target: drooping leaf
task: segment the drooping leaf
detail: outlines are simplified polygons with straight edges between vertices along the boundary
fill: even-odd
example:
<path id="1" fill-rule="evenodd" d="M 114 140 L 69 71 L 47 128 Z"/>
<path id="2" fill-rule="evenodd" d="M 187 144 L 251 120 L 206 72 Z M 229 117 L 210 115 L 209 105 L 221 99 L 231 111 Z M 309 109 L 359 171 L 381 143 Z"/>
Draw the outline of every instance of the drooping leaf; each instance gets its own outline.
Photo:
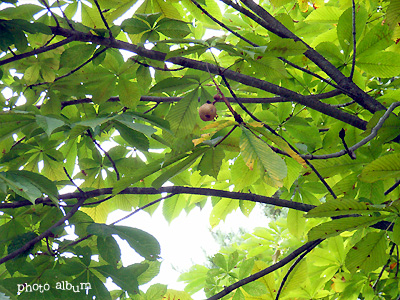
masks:
<path id="1" fill-rule="evenodd" d="M 368 226 L 372 225 L 388 217 L 384 215 L 382 216 L 372 216 L 350 217 L 338 219 L 323 223 L 311 229 L 308 233 L 308 237 L 309 241 L 314 240 L 321 238 L 326 238 L 338 235 L 345 231 L 349 231 Z"/>
<path id="2" fill-rule="evenodd" d="M 213 147 L 208 149 L 208 150 L 203 156 L 199 163 L 198 168 L 200 170 L 200 174 L 203 175 L 208 175 L 212 176 L 216 179 L 217 179 L 224 156 L 224 151 L 221 149 L 217 147 Z"/>
<path id="3" fill-rule="evenodd" d="M 131 247 L 139 254 L 149 260 L 153 260 L 157 259 L 160 253 L 160 246 L 157 240 L 151 235 L 139 229 L 130 227 L 122 226 L 111 225 L 92 223 L 87 228 L 88 233 L 96 235 L 103 237 L 111 236 L 112 234 L 116 234 L 122 239 L 126 240 Z"/>
<path id="4" fill-rule="evenodd" d="M 26 113 L 10 112 L 0 112 L 0 140 L 6 138 L 13 133 L 17 133 L 18 131 L 22 129 L 26 126 L 33 123 L 35 120 L 35 118 L 33 114 Z"/>
<path id="5" fill-rule="evenodd" d="M 188 134 L 192 131 L 194 127 L 196 122 L 197 110 L 197 98 L 198 94 L 197 89 L 184 96 L 179 102 L 173 106 L 167 116 L 167 120 L 168 120 L 171 126 L 171 130 L 178 136 L 184 136 Z"/>
<path id="6" fill-rule="evenodd" d="M 376 212 L 382 209 L 373 206 L 368 203 L 358 201 L 354 199 L 345 197 L 345 198 L 336 199 L 330 200 L 320 205 L 308 212 L 305 216 L 309 218 L 316 217 L 330 217 L 342 215 L 355 214 L 370 214 L 375 211 Z"/>
<path id="7" fill-rule="evenodd" d="M 251 169 L 253 169 L 255 163 L 257 164 L 261 171 L 266 173 L 276 184 L 281 185 L 282 180 L 287 174 L 287 170 L 285 162 L 275 153 L 261 140 L 256 137 L 247 129 L 242 127 L 242 133 L 240 143 L 240 147 L 242 156 L 247 166 Z"/>

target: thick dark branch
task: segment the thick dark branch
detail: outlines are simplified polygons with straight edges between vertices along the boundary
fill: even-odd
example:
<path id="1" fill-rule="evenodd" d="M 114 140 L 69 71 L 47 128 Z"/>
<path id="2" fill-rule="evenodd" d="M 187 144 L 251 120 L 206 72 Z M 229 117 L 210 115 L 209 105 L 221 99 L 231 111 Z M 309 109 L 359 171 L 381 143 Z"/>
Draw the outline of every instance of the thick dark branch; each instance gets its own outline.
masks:
<path id="1" fill-rule="evenodd" d="M 260 271 L 234 283 L 215 295 L 206 300 L 217 300 L 227 295 L 231 292 L 248 283 L 256 280 L 272 272 L 281 268 L 297 257 L 299 255 L 310 248 L 313 248 L 323 240 L 318 240 L 312 241 L 307 243 L 295 250 L 283 259 L 280 261 L 265 269 Z"/>
<path id="2" fill-rule="evenodd" d="M 163 193 L 182 194 L 202 195 L 207 196 L 213 196 L 234 199 L 241 200 L 245 200 L 289 208 L 307 212 L 316 206 L 312 205 L 275 198 L 249 193 L 233 192 L 207 188 L 200 188 L 177 186 L 171 186 L 169 187 L 162 187 L 158 189 L 152 188 L 144 188 L 134 187 L 128 188 L 120 192 L 120 194 L 159 194 Z M 112 194 L 112 188 L 104 188 L 90 191 L 87 191 L 83 194 L 79 192 L 69 193 L 61 195 L 57 198 L 62 201 L 84 197 L 86 199 Z M 32 205 L 31 201 L 17 201 L 19 202 L 5 203 L 0 203 L 0 209 L 9 208 L 13 208 Z M 38 198 L 34 204 L 45 204 L 52 205 L 51 200 L 46 197 L 44 198 Z"/>
<path id="3" fill-rule="evenodd" d="M 229 0 L 221 0 L 225 3 L 245 14 L 268 30 L 283 38 L 289 38 L 296 41 L 300 41 L 306 45 L 308 50 L 303 54 L 314 63 L 340 86 L 342 90 L 345 90 L 347 95 L 350 97 L 363 107 L 373 113 L 379 110 L 386 109 L 383 105 L 377 101 L 372 97 L 363 91 L 350 79 L 343 74 L 332 64 L 316 51 L 304 42 L 271 15 L 262 7 L 253 1 L 251 0 L 242 0 L 243 3 L 252 11 L 259 16 L 255 18 L 253 13 L 245 9 L 241 6 Z M 260 17 L 262 21 L 260 23 Z"/>
<path id="4" fill-rule="evenodd" d="M 0 66 L 13 62 L 20 60 L 27 57 L 50 51 L 62 46 L 75 40 L 74 36 L 69 35 L 66 39 L 56 43 L 30 51 L 22 54 L 16 55 L 10 58 L 5 59 L 0 61 Z"/>
<path id="5" fill-rule="evenodd" d="M 277 85 L 246 75 L 226 69 L 221 69 L 225 77 L 243 84 L 264 90 L 277 95 L 290 99 L 294 102 L 296 102 L 316 110 L 324 114 L 349 124 L 363 130 L 366 128 L 366 122 L 355 116 L 349 114 L 322 102 L 311 100 L 307 97 Z M 54 34 L 69 37 L 73 37 L 75 41 L 90 42 L 107 47 L 122 49 L 133 52 L 141 56 L 160 61 L 165 61 L 166 54 L 158 51 L 150 50 L 136 45 L 121 41 L 93 35 L 90 33 L 77 32 L 62 28 L 51 27 Z M 220 73 L 220 67 L 215 65 L 195 60 L 182 57 L 172 57 L 167 60 L 177 65 L 212 73 L 216 75 Z"/>
<path id="6" fill-rule="evenodd" d="M 201 195 L 208 196 L 213 196 L 238 200 L 244 200 L 293 209 L 301 211 L 307 212 L 317 206 L 276 198 L 268 197 L 256 194 L 237 192 L 233 192 L 222 190 L 206 188 L 201 188 L 177 186 L 170 186 L 166 187 L 162 187 L 158 189 L 146 187 L 136 187 L 126 188 L 118 194 L 151 194 L 155 195 L 164 193 L 179 194 Z M 76 192 L 59 195 L 58 199 L 61 201 L 65 201 L 73 199 L 82 199 L 86 200 L 92 198 L 107 195 L 112 195 L 113 188 L 104 188 L 83 192 L 85 193 Z M 8 203 L 0 203 L 0 209 L 15 208 L 33 205 L 31 201 L 25 200 Z M 370 227 L 392 231 L 393 225 L 389 222 L 385 221 L 381 221 Z M 43 204 L 51 206 L 55 204 L 47 197 L 46 197 L 36 199 L 35 204 Z"/>
<path id="7" fill-rule="evenodd" d="M 291 102 L 291 100 L 287 98 L 281 97 L 269 97 L 265 98 L 253 97 L 246 98 L 238 97 L 239 101 L 242 103 L 258 103 L 263 104 L 272 103 L 287 102 Z M 142 96 L 139 101 L 146 102 L 154 102 L 158 103 L 169 102 L 176 102 L 180 101 L 183 97 L 171 97 L 149 96 Z M 334 90 L 329 92 L 313 95 L 304 96 L 311 100 L 319 100 L 331 98 L 341 94 L 341 92 L 337 90 Z M 85 103 L 92 103 L 92 98 L 84 98 L 82 99 L 70 100 L 61 102 L 61 107 L 63 108 L 67 106 L 80 104 Z M 106 101 L 111 102 L 116 102 L 120 101 L 119 97 L 111 97 Z M 331 105 L 333 107 L 340 107 L 349 105 L 349 103 L 345 103 L 347 104 Z M 230 102 L 236 102 L 233 97 L 225 97 Z M 41 107 L 37 106 L 39 108 Z"/>

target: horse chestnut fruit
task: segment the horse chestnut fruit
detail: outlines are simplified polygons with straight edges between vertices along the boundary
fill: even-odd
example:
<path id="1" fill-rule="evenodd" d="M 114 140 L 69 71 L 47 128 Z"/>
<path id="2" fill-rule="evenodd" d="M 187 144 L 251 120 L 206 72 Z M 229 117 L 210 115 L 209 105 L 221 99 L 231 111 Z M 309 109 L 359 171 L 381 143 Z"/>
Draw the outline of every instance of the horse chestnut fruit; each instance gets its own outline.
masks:
<path id="1" fill-rule="evenodd" d="M 211 102 L 207 101 L 208 102 L 199 107 L 199 114 L 200 118 L 204 121 L 211 121 L 215 119 L 217 115 L 216 111 L 216 107 Z"/>

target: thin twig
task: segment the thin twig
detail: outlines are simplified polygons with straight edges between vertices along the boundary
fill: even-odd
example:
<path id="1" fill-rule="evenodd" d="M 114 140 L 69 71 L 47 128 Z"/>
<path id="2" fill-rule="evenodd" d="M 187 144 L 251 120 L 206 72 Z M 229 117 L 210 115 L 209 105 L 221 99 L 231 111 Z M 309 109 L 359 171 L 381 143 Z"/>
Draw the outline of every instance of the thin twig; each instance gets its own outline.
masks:
<path id="1" fill-rule="evenodd" d="M 391 260 L 389 256 L 389 258 L 387 262 L 382 268 L 382 269 L 377 278 L 375 282 L 372 287 L 373 290 L 375 290 L 379 281 L 383 274 L 386 268 L 389 264 Z M 391 256 L 393 252 L 396 245 L 394 242 L 390 250 L 389 255 L 390 256 Z"/>
<path id="2" fill-rule="evenodd" d="M 142 113 L 145 114 L 146 114 L 157 108 L 159 106 L 160 102 L 157 102 L 156 104 L 144 112 Z"/>
<path id="3" fill-rule="evenodd" d="M 349 149 L 345 140 L 345 130 L 343 127 L 339 132 L 339 136 L 342 141 L 342 142 L 347 153 L 352 160 L 355 160 L 356 158 L 356 156 L 354 152 L 349 150 Z"/>
<path id="4" fill-rule="evenodd" d="M 61 9 L 61 5 L 59 1 L 60 0 L 57 0 L 57 4 L 63 16 L 63 17 L 66 21 L 69 27 L 73 30 L 75 30 L 72 24 L 72 23 L 65 14 L 63 10 Z"/>
<path id="5" fill-rule="evenodd" d="M 263 98 L 259 97 L 246 97 L 248 98 L 241 97 L 237 98 L 243 103 L 257 103 L 266 104 L 270 103 L 293 102 L 289 98 L 281 97 L 267 97 Z M 143 96 L 141 96 L 140 101 L 143 102 L 154 102 L 158 103 L 169 102 L 179 102 L 183 97 L 144 96 Z M 341 94 L 339 90 L 335 90 L 328 92 L 319 94 L 304 96 L 306 98 L 312 100 L 321 100 L 331 98 L 340 94 Z M 61 108 L 63 108 L 72 105 L 77 105 L 85 103 L 93 103 L 93 100 L 90 98 L 81 98 L 83 99 L 70 100 L 61 102 Z M 116 102 L 120 101 L 119 97 L 114 96 L 109 98 L 106 102 Z M 338 107 L 350 105 L 350 104 L 354 103 L 353 101 L 350 103 L 335 105 L 330 105 L 333 107 Z M 230 102 L 236 102 L 233 97 L 225 97 Z M 40 109 L 42 105 L 35 106 Z"/>
<path id="6" fill-rule="evenodd" d="M 59 27 L 60 27 L 59 21 L 58 20 L 56 16 L 52 11 L 49 6 L 46 0 L 40 0 L 40 4 L 41 2 L 46 8 L 53 18 L 58 28 Z"/>
<path id="7" fill-rule="evenodd" d="M 118 170 L 114 161 L 106 150 L 104 150 L 98 142 L 94 138 L 89 130 L 87 132 L 89 137 L 91 138 L 93 142 L 104 154 L 109 160 L 112 165 L 114 170 L 116 174 L 117 181 L 120 180 L 120 175 Z"/>
<path id="8" fill-rule="evenodd" d="M 35 84 L 33 84 L 27 87 L 32 87 L 44 85 L 53 83 L 59 80 L 71 75 L 76 72 L 82 68 L 97 57 L 101 54 L 107 50 L 107 48 L 103 48 L 103 49 L 93 55 L 93 56 L 83 63 L 66 74 L 63 75 L 59 77 L 55 78 L 53 82 L 43 82 Z"/>
<path id="9" fill-rule="evenodd" d="M 400 185 L 400 180 L 397 181 L 397 182 L 386 191 L 384 193 L 385 197 L 387 195 Z"/>
<path id="10" fill-rule="evenodd" d="M 147 204 L 143 206 L 138 208 L 125 216 L 111 223 L 111 225 L 113 225 L 126 219 L 130 217 L 140 211 L 155 204 L 160 202 L 173 196 L 177 194 L 172 193 L 163 197 L 161 197 L 155 200 L 150 202 Z"/>
<path id="11" fill-rule="evenodd" d="M 16 61 L 20 60 L 24 58 L 36 55 L 42 53 L 50 51 L 69 43 L 76 39 L 75 38 L 74 36 L 70 36 L 65 39 L 59 42 L 46 46 L 41 47 L 28 52 L 11 57 L 0 61 L 0 66 Z"/>
<path id="12" fill-rule="evenodd" d="M 352 65 L 351 70 L 349 78 L 352 79 L 354 73 L 356 61 L 356 19 L 355 6 L 355 2 L 356 1 L 352 0 L 352 28 L 353 44 L 353 48 Z"/>
<path id="13" fill-rule="evenodd" d="M 77 201 L 77 202 L 66 215 L 54 224 L 41 234 L 28 242 L 25 245 L 6 256 L 2 258 L 0 258 L 0 265 L 8 261 L 9 260 L 14 258 L 21 254 L 30 248 L 38 242 L 51 234 L 53 229 L 59 226 L 75 214 L 75 213 L 83 203 L 85 199 L 86 198 L 82 198 Z"/>
<path id="14" fill-rule="evenodd" d="M 220 26 L 233 34 L 242 40 L 254 47 L 259 47 L 259 45 L 255 43 L 254 43 L 235 31 L 230 28 L 220 21 L 215 18 L 195 0 L 191 0 L 199 9 L 213 21 Z M 282 57 L 277 57 L 277 58 L 295 68 L 310 75 L 315 77 L 332 86 L 337 89 L 341 89 L 342 88 L 319 75 L 295 64 Z"/>
<path id="15" fill-rule="evenodd" d="M 112 39 L 114 38 L 112 34 L 111 30 L 108 23 L 105 18 L 103 13 L 97 0 L 93 0 L 98 10 L 102 20 L 107 29 L 109 33 L 109 37 Z"/>
<path id="16" fill-rule="evenodd" d="M 375 127 L 371 130 L 371 134 L 370 134 L 362 140 L 351 147 L 350 146 L 349 151 L 354 152 L 354 151 L 367 143 L 377 136 L 378 131 L 383 125 L 386 120 L 390 115 L 396 107 L 400 106 L 400 102 L 396 102 L 391 104 L 384 114 L 379 120 Z M 339 157 L 346 154 L 348 152 L 345 150 L 341 150 L 341 151 L 334 153 L 323 155 L 310 155 L 310 154 L 302 156 L 303 158 L 308 159 L 326 159 L 330 158 Z"/>
<path id="17" fill-rule="evenodd" d="M 64 166 L 63 169 L 66 175 L 72 184 L 76 187 L 79 192 L 83 194 L 85 193 L 73 180 L 70 176 L 68 172 Z"/>

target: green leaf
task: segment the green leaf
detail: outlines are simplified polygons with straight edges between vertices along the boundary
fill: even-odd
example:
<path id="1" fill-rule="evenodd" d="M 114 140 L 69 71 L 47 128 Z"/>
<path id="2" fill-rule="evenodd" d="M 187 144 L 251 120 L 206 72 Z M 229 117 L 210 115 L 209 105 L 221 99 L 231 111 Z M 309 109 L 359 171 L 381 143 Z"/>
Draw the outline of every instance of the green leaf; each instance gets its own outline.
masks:
<path id="1" fill-rule="evenodd" d="M 359 57 L 356 62 L 356 66 L 366 72 L 371 76 L 375 76 L 379 77 L 388 78 L 396 76 L 400 73 L 400 56 L 397 52 L 384 51 L 378 52 L 370 53 L 366 55 Z"/>
<path id="2" fill-rule="evenodd" d="M 132 18 L 124 20 L 121 24 L 121 29 L 126 32 L 130 34 L 139 34 L 148 31 L 152 29 L 147 23 L 137 18 Z"/>
<path id="3" fill-rule="evenodd" d="M 198 148 L 193 151 L 190 155 L 170 168 L 169 168 L 152 182 L 152 186 L 157 189 L 159 188 L 166 182 L 173 177 L 177 175 L 183 171 L 187 169 L 206 151 L 207 151 L 207 148 Z"/>
<path id="4" fill-rule="evenodd" d="M 57 198 L 58 192 L 55 184 L 44 176 L 39 174 L 23 170 L 18 171 L 14 171 L 0 172 L 0 180 L 4 181 L 13 191 L 22 197 L 30 201 L 34 204 L 36 199 L 42 197 L 43 193 L 48 195 L 54 203 L 59 203 Z"/>
<path id="5" fill-rule="evenodd" d="M 35 232 L 27 232 L 23 234 L 18 236 L 14 239 L 11 242 L 8 246 L 7 249 L 8 254 L 10 254 L 15 251 L 19 249 L 29 242 L 30 241 L 38 236 Z M 16 259 L 21 257 L 25 257 L 30 254 L 34 247 L 34 245 L 32 245 L 32 246 L 20 254 Z"/>
<path id="6" fill-rule="evenodd" d="M 213 257 L 212 261 L 215 265 L 222 269 L 226 271 L 229 271 L 226 259 L 225 260 L 225 256 L 220 253 L 218 253 Z"/>
<path id="7" fill-rule="evenodd" d="M 120 76 L 118 80 L 118 84 L 119 98 L 122 104 L 126 107 L 131 108 L 135 108 L 139 102 L 140 100 L 141 95 L 139 89 L 138 83 L 136 82 L 130 81 L 127 77 L 123 76 Z"/>
<path id="8" fill-rule="evenodd" d="M 72 46 L 68 48 L 61 54 L 60 63 L 60 68 L 74 68 L 80 65 L 89 59 L 93 54 L 96 48 L 96 45 L 92 44 L 78 44 Z"/>
<path id="9" fill-rule="evenodd" d="M 121 260 L 121 251 L 118 244 L 112 236 L 108 236 L 104 237 L 98 236 L 97 239 L 97 246 L 101 257 L 112 266 L 116 267 L 118 262 Z"/>
<path id="10" fill-rule="evenodd" d="M 56 129 L 66 124 L 65 123 L 65 122 L 57 118 L 52 117 L 48 116 L 37 115 L 36 118 L 36 123 L 45 131 L 48 136 L 51 136 L 52 132 Z"/>
<path id="11" fill-rule="evenodd" d="M 330 217 L 342 215 L 355 214 L 370 214 L 375 211 L 382 211 L 377 207 L 375 207 L 365 202 L 360 202 L 354 199 L 345 197 L 347 198 L 334 199 L 320 205 L 308 212 L 305 217 L 309 218 L 320 217 Z"/>
<path id="12" fill-rule="evenodd" d="M 130 146 L 138 149 L 142 151 L 148 151 L 149 146 L 149 142 L 146 136 L 142 133 L 132 129 L 124 124 L 120 122 L 116 121 L 113 122 L 115 128 L 117 129 L 121 136 Z"/>
<path id="13" fill-rule="evenodd" d="M 300 238 L 303 236 L 305 228 L 306 222 L 303 212 L 292 209 L 288 211 L 287 222 L 288 228 L 290 233 L 294 235 L 295 237 Z"/>
<path id="14" fill-rule="evenodd" d="M 398 129 L 400 126 L 400 119 L 393 114 L 391 114 L 385 121 L 383 125 L 379 130 L 378 132 L 378 136 L 382 139 L 382 143 L 385 143 L 390 141 L 397 137 L 399 133 Z M 375 127 L 379 120 L 383 115 L 385 111 L 377 111 L 379 112 L 375 112 L 371 119 L 369 121 L 365 133 L 370 133 L 373 127 Z"/>
<path id="15" fill-rule="evenodd" d="M 162 80 L 157 83 L 150 89 L 150 93 L 166 92 L 171 91 L 176 91 L 184 88 L 191 87 L 194 85 L 199 84 L 198 81 L 197 81 L 190 77 L 169 77 L 167 78 Z"/>
<path id="16" fill-rule="evenodd" d="M 153 284 L 147 289 L 146 294 L 147 299 L 145 300 L 162 300 L 163 297 L 167 291 L 167 285 L 159 284 Z"/>
<path id="17" fill-rule="evenodd" d="M 267 46 L 263 46 L 255 48 L 253 49 L 257 52 L 255 53 L 259 52 L 263 54 L 274 56 L 279 56 L 284 57 L 298 55 L 302 55 L 307 49 L 304 44 L 298 41 L 291 40 L 287 39 L 282 39 L 284 40 L 273 40 L 268 43 Z"/>
<path id="18" fill-rule="evenodd" d="M 239 203 L 240 202 L 235 199 L 221 199 L 213 208 L 209 219 L 211 227 L 213 228 L 218 225 L 220 221 L 225 219 L 228 214 L 239 207 Z"/>
<path id="19" fill-rule="evenodd" d="M 352 25 L 353 21 L 352 12 L 352 8 L 350 7 L 340 16 L 339 21 L 337 26 L 337 30 L 339 42 L 343 50 L 346 58 L 353 49 L 353 32 Z M 363 5 L 359 5 L 357 9 L 357 13 L 355 14 L 356 18 L 355 23 L 356 21 L 356 42 L 361 37 L 364 30 L 366 26 L 365 25 L 367 21 L 368 17 L 368 13 Z"/>
<path id="20" fill-rule="evenodd" d="M 139 254 L 145 258 L 149 260 L 155 260 L 159 257 L 160 251 L 160 246 L 157 240 L 151 235 L 139 229 L 130 227 L 122 226 L 111 225 L 92 223 L 87 228 L 87 233 L 103 237 L 111 236 L 112 234 L 116 234 L 122 239 L 126 240 L 131 247 Z"/>
<path id="21" fill-rule="evenodd" d="M 386 214 L 381 216 L 373 217 L 366 216 L 356 217 L 350 217 L 338 219 L 323 223 L 317 226 L 312 228 L 308 233 L 308 237 L 309 241 L 310 241 L 322 238 L 326 238 L 338 235 L 345 231 L 351 231 L 360 228 L 370 226 L 378 222 L 387 218 Z"/>
<path id="22" fill-rule="evenodd" d="M 0 141 L 10 136 L 11 134 L 16 133 L 28 125 L 34 123 L 35 121 L 35 117 L 33 114 L 25 113 L 14 112 L 8 111 L 10 112 L 0 112 Z"/>
<path id="23" fill-rule="evenodd" d="M 360 180 L 371 183 L 389 178 L 394 178 L 399 177 L 400 173 L 400 153 L 394 153 L 392 154 L 388 154 L 380 157 L 370 163 L 366 165 L 359 176 Z"/>
<path id="24" fill-rule="evenodd" d="M 135 170 L 134 175 L 132 176 L 128 176 L 115 183 L 113 189 L 113 194 L 116 194 L 133 184 L 160 170 L 162 168 L 164 168 L 180 160 L 189 155 L 185 153 L 184 154 L 178 155 L 166 160 L 164 158 L 153 161 L 145 165 L 145 167 Z"/>
<path id="25" fill-rule="evenodd" d="M 197 89 L 189 93 L 171 108 L 166 118 L 169 122 L 171 126 L 171 130 L 178 136 L 184 136 L 191 133 L 196 123 L 197 111 L 197 107 L 198 91 Z"/>
<path id="26" fill-rule="evenodd" d="M 242 127 L 242 134 L 240 140 L 240 146 L 241 154 L 247 166 L 251 169 L 253 169 L 255 164 L 257 164 L 261 171 L 266 173 L 277 185 L 281 185 L 282 180 L 286 177 L 287 173 L 287 168 L 285 163 L 283 159 L 269 148 L 265 142 L 255 136 L 251 131 L 246 128 Z"/>
<path id="27" fill-rule="evenodd" d="M 373 271 L 382 266 L 386 263 L 389 257 L 388 253 L 386 253 L 387 245 L 387 239 L 385 231 L 379 232 L 370 232 L 351 248 L 347 254 L 345 264 L 348 269 L 353 273 L 359 270 L 362 270 L 367 273 Z"/>
<path id="28" fill-rule="evenodd" d="M 185 22 L 178 20 L 166 18 L 164 18 L 159 21 L 158 21 L 157 25 L 155 29 L 159 32 L 160 32 L 166 36 L 172 38 L 184 38 L 191 33 L 191 31 L 189 27 Z"/>
<path id="29" fill-rule="evenodd" d="M 260 297 L 268 292 L 264 284 L 260 282 L 256 281 L 253 281 L 243 286 L 243 288 L 249 295 L 257 297 Z"/>
<path id="30" fill-rule="evenodd" d="M 140 132 L 144 134 L 149 137 L 153 135 L 157 130 L 150 126 L 141 123 L 135 122 L 135 119 L 140 120 L 147 120 L 143 118 L 139 118 L 133 114 L 124 114 L 116 117 L 115 120 L 125 125 L 133 130 Z"/>
<path id="31" fill-rule="evenodd" d="M 147 264 L 134 264 L 127 267 L 123 267 L 118 269 L 114 267 L 109 265 L 105 265 L 94 268 L 105 277 L 111 277 L 114 283 L 130 293 L 135 294 L 139 293 L 137 277 L 147 270 L 148 266 Z"/>
<path id="32" fill-rule="evenodd" d="M 215 147 L 210 147 L 204 154 L 199 163 L 197 168 L 200 170 L 200 175 L 204 176 L 207 175 L 213 176 L 216 180 L 222 164 L 223 159 L 225 156 L 224 152 L 221 148 Z"/>
<path id="33" fill-rule="evenodd" d="M 163 215 L 165 218 L 169 223 L 173 220 L 179 216 L 182 211 L 187 205 L 186 199 L 185 198 L 180 196 L 181 195 L 176 195 L 176 196 L 166 199 L 162 208 Z"/>
<path id="34" fill-rule="evenodd" d="M 314 10 L 309 14 L 305 20 L 306 23 L 311 23 L 309 24 L 315 23 L 319 24 L 324 23 L 336 23 L 340 20 L 339 19 L 343 12 L 344 11 L 339 8 L 334 6 L 323 6 L 319 8 Z"/>

